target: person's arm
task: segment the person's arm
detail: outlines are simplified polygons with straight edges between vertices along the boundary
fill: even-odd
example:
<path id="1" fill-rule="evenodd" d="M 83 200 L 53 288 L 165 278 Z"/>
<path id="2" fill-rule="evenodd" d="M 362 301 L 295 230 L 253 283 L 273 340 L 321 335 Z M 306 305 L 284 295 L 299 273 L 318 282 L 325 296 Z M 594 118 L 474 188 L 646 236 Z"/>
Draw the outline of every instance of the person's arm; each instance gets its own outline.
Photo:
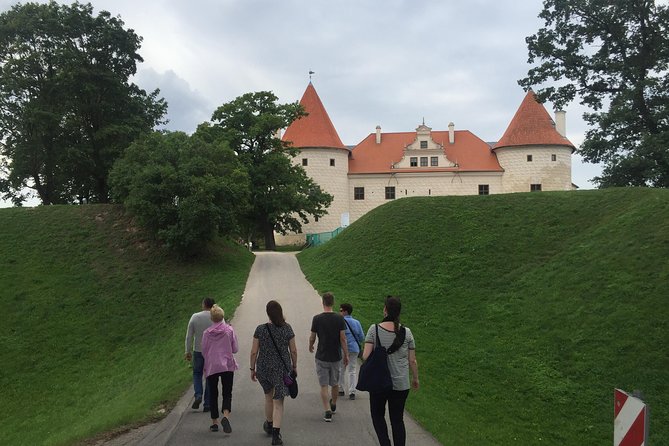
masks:
<path id="1" fill-rule="evenodd" d="M 363 361 L 365 361 L 373 351 L 375 343 L 375 331 L 372 331 L 372 327 L 371 326 L 368 330 L 367 336 L 365 340 L 363 351 L 363 358 L 362 356 Z"/>
<path id="2" fill-rule="evenodd" d="M 416 390 L 418 390 L 419 386 L 418 369 L 415 351 L 415 349 L 410 349 L 408 357 L 410 370 L 412 377 L 412 387 Z"/>
<path id="3" fill-rule="evenodd" d="M 296 346 L 295 337 L 294 336 L 290 339 L 289 344 L 289 348 L 292 364 L 292 369 L 295 373 L 296 376 L 297 361 L 297 350 Z"/>
<path id="4" fill-rule="evenodd" d="M 233 354 L 239 353 L 238 352 L 238 339 L 233 329 L 232 334 L 232 346 L 231 344 Z"/>
<path id="5" fill-rule="evenodd" d="M 312 331 L 309 338 L 309 352 L 312 353 L 314 352 L 314 345 L 316 338 L 316 333 Z"/>
<path id="6" fill-rule="evenodd" d="M 256 382 L 256 369 L 255 371 L 257 357 L 259 349 L 259 339 L 254 337 L 253 341 L 252 348 L 250 355 L 250 365 L 251 377 L 252 381 Z"/>
<path id="7" fill-rule="evenodd" d="M 194 327 L 193 318 L 191 317 L 188 324 L 185 340 L 185 358 L 188 362 L 192 360 L 193 343 L 194 333 Z"/>
<path id="8" fill-rule="evenodd" d="M 348 353 L 348 348 L 345 330 L 340 330 L 340 341 L 341 347 L 343 351 L 343 358 L 344 366 L 347 366 L 349 362 Z"/>
<path id="9" fill-rule="evenodd" d="M 207 331 L 205 331 L 202 336 L 201 345 L 202 353 L 203 357 L 207 358 L 205 357 L 208 352 L 209 337 L 208 336 Z"/>
<path id="10" fill-rule="evenodd" d="M 363 356 L 362 360 L 366 360 L 371 353 L 373 349 L 374 344 L 370 342 L 366 342 L 364 345 Z"/>

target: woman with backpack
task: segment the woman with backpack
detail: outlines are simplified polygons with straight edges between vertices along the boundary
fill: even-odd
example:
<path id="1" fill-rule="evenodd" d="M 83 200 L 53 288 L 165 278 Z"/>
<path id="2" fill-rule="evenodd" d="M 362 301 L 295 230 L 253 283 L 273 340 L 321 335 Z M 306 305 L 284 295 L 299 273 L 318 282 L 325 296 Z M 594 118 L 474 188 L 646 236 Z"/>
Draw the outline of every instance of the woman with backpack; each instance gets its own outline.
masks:
<path id="1" fill-rule="evenodd" d="M 370 392 L 370 412 L 374 428 L 381 446 L 405 446 L 406 440 L 406 432 L 403 417 L 405 403 L 412 386 L 416 391 L 419 387 L 418 370 L 415 352 L 415 344 L 413 335 L 410 329 L 400 324 L 401 303 L 398 297 L 388 296 L 385 301 L 383 321 L 370 327 L 366 335 L 363 359 L 367 359 L 374 349 L 377 342 L 377 332 L 380 345 L 386 349 L 388 354 L 387 364 L 392 380 L 392 388 L 377 392 Z M 391 443 L 385 418 L 386 405 L 391 423 L 393 442 Z"/>

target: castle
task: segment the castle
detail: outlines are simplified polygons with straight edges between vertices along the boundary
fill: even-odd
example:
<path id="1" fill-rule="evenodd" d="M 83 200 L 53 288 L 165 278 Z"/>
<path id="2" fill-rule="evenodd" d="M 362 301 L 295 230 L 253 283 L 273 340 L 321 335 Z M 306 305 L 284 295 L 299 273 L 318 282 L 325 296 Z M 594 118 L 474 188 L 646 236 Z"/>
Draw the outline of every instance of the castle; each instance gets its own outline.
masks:
<path id="1" fill-rule="evenodd" d="M 294 162 L 302 165 L 308 175 L 334 198 L 326 216 L 303 225 L 303 234 L 277 235 L 277 244 L 302 244 L 306 234 L 323 233 L 347 226 L 372 209 L 394 199 L 415 196 L 475 195 L 538 191 L 572 190 L 571 159 L 575 147 L 566 137 L 565 111 L 558 111 L 553 120 L 530 89 L 500 140 L 495 143 L 487 143 L 468 130 L 456 130 L 453 123 L 448 124 L 448 130 L 436 131 L 422 123 L 412 132 L 383 133 L 380 126 L 352 149 L 343 144 L 311 81 L 299 102 L 309 115 L 293 122 L 285 131 L 282 138 L 300 150 Z"/>

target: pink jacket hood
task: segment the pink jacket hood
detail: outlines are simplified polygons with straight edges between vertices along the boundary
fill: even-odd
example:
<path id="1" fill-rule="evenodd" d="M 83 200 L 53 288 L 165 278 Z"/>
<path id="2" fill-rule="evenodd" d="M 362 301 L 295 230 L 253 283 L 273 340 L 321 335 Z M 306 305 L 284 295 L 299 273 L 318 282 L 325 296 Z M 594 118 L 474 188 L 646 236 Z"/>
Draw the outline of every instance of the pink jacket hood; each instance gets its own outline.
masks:
<path id="1" fill-rule="evenodd" d="M 223 321 L 214 324 L 205 330 L 202 340 L 202 353 L 204 357 L 204 373 L 206 377 L 218 373 L 238 370 L 238 365 L 233 354 L 238 352 L 238 345 L 237 338 L 232 327 Z"/>

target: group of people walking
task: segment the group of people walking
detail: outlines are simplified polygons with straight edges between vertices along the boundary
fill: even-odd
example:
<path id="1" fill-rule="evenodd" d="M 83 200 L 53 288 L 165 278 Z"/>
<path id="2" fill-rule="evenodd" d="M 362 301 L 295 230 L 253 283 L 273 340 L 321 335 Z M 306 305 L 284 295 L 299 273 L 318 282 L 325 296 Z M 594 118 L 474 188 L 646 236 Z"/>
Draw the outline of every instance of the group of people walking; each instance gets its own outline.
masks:
<path id="1" fill-rule="evenodd" d="M 352 317 L 352 304 L 342 303 L 337 314 L 334 310 L 334 294 L 325 292 L 322 297 L 323 312 L 313 316 L 308 344 L 310 353 L 315 353 L 315 367 L 319 383 L 324 421 L 331 422 L 336 411 L 338 398 L 347 396 L 351 400 L 355 400 L 358 371 L 358 357 L 362 348 L 362 360 L 366 359 L 373 351 L 378 333 L 380 345 L 391 350 L 387 360 L 393 383 L 392 388 L 382 392 L 370 392 L 370 410 L 372 423 L 381 446 L 405 446 L 406 438 L 403 416 L 405 403 L 411 387 L 418 390 L 419 384 L 414 339 L 411 330 L 400 323 L 401 303 L 398 297 L 387 296 L 384 303 L 383 321 L 370 327 L 365 336 L 359 321 Z M 193 363 L 194 401 L 191 408 L 198 409 L 203 402 L 205 412 L 209 411 L 211 419 L 210 431 L 219 431 L 219 415 L 222 431 L 232 433 L 230 421 L 234 372 L 240 368 L 234 355 L 238 352 L 237 337 L 232 327 L 224 321 L 224 310 L 209 297 L 202 301 L 202 311 L 193 314 L 189 322 L 185 342 L 186 351 L 185 358 Z M 249 364 L 251 380 L 259 383 L 264 395 L 264 415 L 263 430 L 272 437 L 271 445 L 283 445 L 281 434 L 284 400 L 289 393 L 285 376 L 297 376 L 297 350 L 294 332 L 290 324 L 286 322 L 281 305 L 274 299 L 265 304 L 268 322 L 258 325 L 254 332 Z M 391 443 L 385 418 L 386 407 L 388 407 L 393 439 Z M 219 378 L 221 383 L 222 403 L 219 411 Z M 206 383 L 203 389 L 203 376 Z"/>

